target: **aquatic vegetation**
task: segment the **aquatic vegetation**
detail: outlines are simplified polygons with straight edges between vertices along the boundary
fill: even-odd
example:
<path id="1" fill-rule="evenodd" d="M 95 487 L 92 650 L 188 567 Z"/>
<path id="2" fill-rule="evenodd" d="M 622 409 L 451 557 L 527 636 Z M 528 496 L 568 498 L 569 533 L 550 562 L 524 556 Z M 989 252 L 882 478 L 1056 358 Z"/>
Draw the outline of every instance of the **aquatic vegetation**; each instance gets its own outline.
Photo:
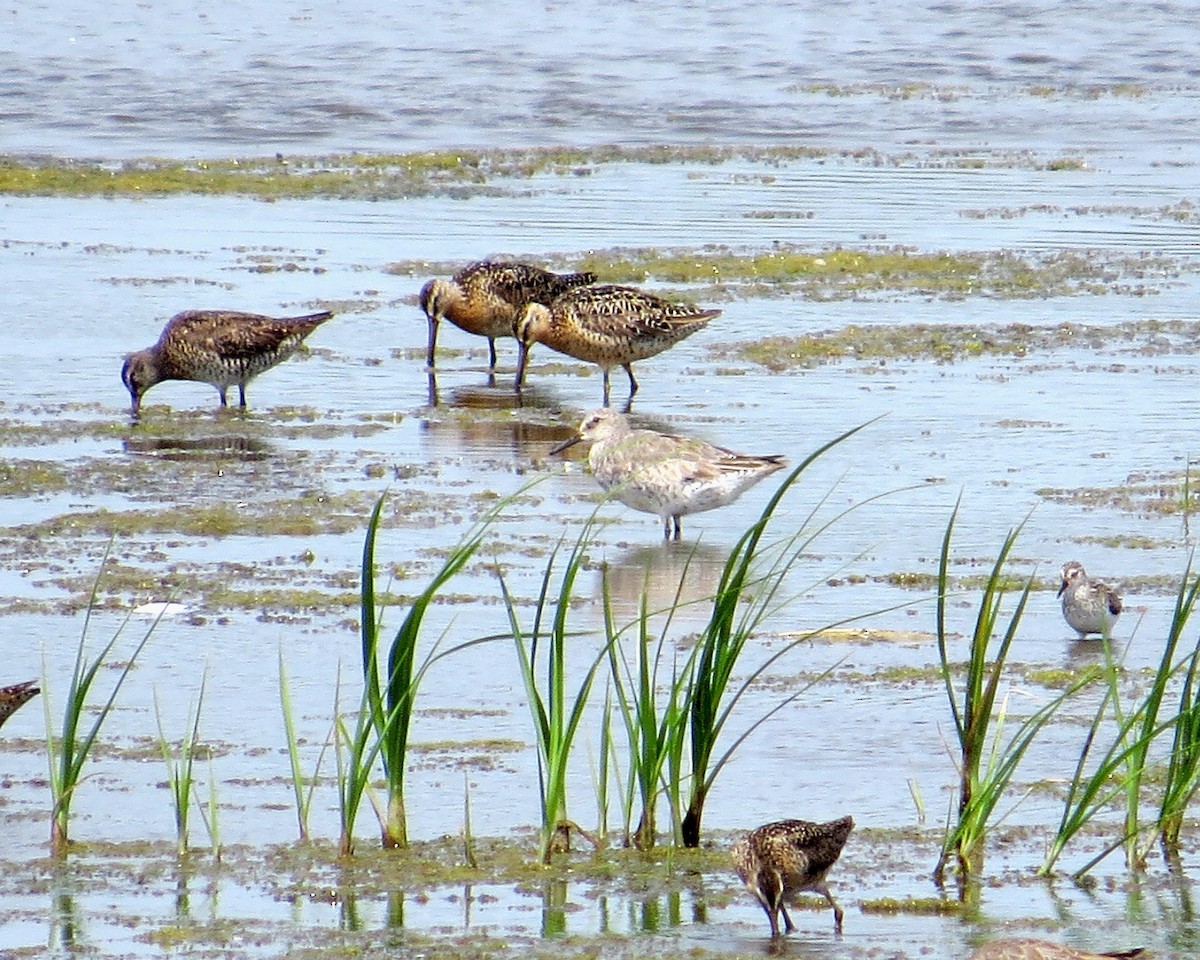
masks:
<path id="1" fill-rule="evenodd" d="M 404 790 L 409 734 L 415 698 L 425 672 L 438 659 L 491 638 L 469 640 L 439 654 L 436 641 L 418 667 L 416 653 L 425 613 L 438 592 L 475 554 L 501 504 L 464 536 L 426 586 L 409 604 L 408 610 L 388 649 L 386 676 L 381 676 L 379 667 L 382 608 L 377 607 L 375 548 L 385 497 L 380 497 L 369 521 L 363 549 L 360 616 L 362 645 L 363 701 L 354 735 L 344 738 L 349 748 L 350 774 L 345 779 L 343 807 L 351 814 L 344 819 L 341 846 L 344 855 L 353 851 L 353 814 L 366 787 L 376 755 L 382 759 L 387 785 L 386 809 L 377 809 L 384 848 L 404 848 L 408 843 Z M 369 742 L 373 730 L 374 744 Z"/>
<path id="2" fill-rule="evenodd" d="M 681 828 L 682 760 L 686 730 L 688 684 L 700 646 L 693 646 L 683 665 L 673 660 L 663 702 L 659 704 L 660 675 L 668 649 L 667 636 L 676 611 L 681 608 L 681 596 L 688 569 L 686 564 L 680 574 L 673 604 L 664 613 L 663 622 L 651 656 L 650 617 L 646 591 L 640 595 L 638 619 L 633 623 L 637 670 L 633 673 L 620 638 L 626 631 L 615 624 L 607 567 L 603 571 L 604 618 L 612 688 L 616 691 L 618 710 L 626 735 L 629 775 L 624 808 L 626 841 L 641 850 L 651 849 L 656 843 L 656 806 L 660 792 L 665 790 L 672 814 L 673 831 L 678 838 Z M 638 794 L 642 808 L 637 825 L 630 836 L 631 809 L 634 789 Z M 664 783 L 664 765 L 670 769 Z M 606 722 L 610 712 L 606 703 Z"/>
<path id="3" fill-rule="evenodd" d="M 297 155 L 220 160 L 204 159 L 185 161 L 151 158 L 112 162 L 49 158 L 0 156 L 0 194 L 45 196 L 153 197 L 186 194 L 251 196 L 265 200 L 325 198 L 350 199 L 406 198 L 426 194 L 469 195 L 482 192 L 491 182 L 501 179 L 526 179 L 542 174 L 575 175 L 592 166 L 609 163 L 723 163 L 740 158 L 779 162 L 827 155 L 828 151 L 786 147 L 771 148 L 686 146 L 640 147 L 600 146 L 592 148 L 546 148 L 416 152 L 408 154 L 347 154 L 320 156 Z"/>
<path id="4" fill-rule="evenodd" d="M 184 732 L 174 753 L 165 733 L 157 693 L 154 698 L 155 712 L 159 735 L 158 741 L 162 757 L 167 769 L 167 785 L 170 792 L 174 810 L 178 851 L 181 856 L 187 853 L 189 840 L 188 825 L 194 787 L 194 763 L 199 745 L 199 724 L 207 675 L 207 668 L 202 677 L 196 700 L 190 709 Z"/>
<path id="5" fill-rule="evenodd" d="M 1169 857 L 1176 850 L 1184 813 L 1200 785 L 1200 760 L 1197 755 L 1194 683 L 1200 655 L 1200 641 L 1189 655 L 1176 662 L 1175 653 L 1200 591 L 1200 577 L 1191 577 L 1190 562 L 1178 589 L 1170 628 L 1156 669 L 1137 693 L 1132 709 L 1125 709 L 1116 680 L 1116 666 L 1109 641 L 1105 640 L 1105 671 L 1109 684 L 1086 737 L 1067 794 L 1058 831 L 1038 872 L 1044 875 L 1052 871 L 1068 842 L 1113 800 L 1120 798 L 1123 811 L 1122 834 L 1072 875 L 1078 880 L 1118 847 L 1124 849 L 1127 868 L 1135 872 L 1143 871 L 1148 850 L 1147 835 L 1159 837 Z M 1175 735 L 1156 820 L 1148 825 L 1141 820 L 1144 787 L 1151 774 L 1150 749 L 1160 735 L 1170 729 Z M 1161 721 L 1160 712 L 1170 684 L 1182 673 L 1184 677 L 1178 713 Z M 1115 730 L 1099 761 L 1090 761 L 1089 753 L 1105 726 L 1110 707 Z"/>
<path id="6" fill-rule="evenodd" d="M 1066 700 L 1091 679 L 1082 678 L 1019 722 L 1016 732 L 1006 737 L 1007 699 L 997 707 L 997 698 L 1007 656 L 1034 582 L 1028 580 L 1005 626 L 1000 619 L 1004 592 L 1002 571 L 1021 529 L 1010 530 L 993 564 L 991 577 L 980 599 L 974 629 L 970 639 L 970 658 L 961 693 L 957 690 L 949 656 L 949 632 L 947 614 L 950 544 L 959 506 L 955 505 L 942 542 L 937 600 L 937 645 L 959 750 L 958 768 L 959 780 L 957 809 L 949 814 L 941 851 L 933 876 L 940 886 L 951 858 L 955 861 L 960 889 L 965 895 L 967 879 L 982 872 L 984 842 L 989 822 L 1032 742 Z M 1002 636 L 993 647 L 992 640 L 1002 626 Z"/>
<path id="7" fill-rule="evenodd" d="M 86 654 L 87 633 L 93 604 L 89 604 L 76 653 L 73 675 L 67 692 L 58 738 L 51 736 L 51 707 L 46 682 L 42 686 L 48 736 L 49 784 L 52 797 L 50 846 L 52 857 L 66 857 L 69 848 L 71 805 L 85 765 L 97 741 L 98 736 L 135 661 L 155 630 L 161 615 L 152 622 L 141 640 L 128 655 L 104 704 L 97 711 L 88 705 L 88 696 L 97 675 L 129 621 L 129 616 L 91 661 Z M 95 717 L 89 730 L 80 736 L 80 727 L 84 714 L 94 710 Z M 97 595 L 104 565 L 103 559 L 92 590 L 93 602 Z"/>
<path id="8" fill-rule="evenodd" d="M 1095 349 L 1113 345 L 1140 355 L 1186 354 L 1193 348 L 1187 344 L 1192 335 L 1200 336 L 1200 324 L 1152 321 L 1137 321 L 1102 327 L 1067 323 L 1042 328 L 1019 323 L 992 327 L 961 325 L 894 324 L 866 327 L 856 325 L 799 336 L 771 336 L 760 340 L 713 345 L 708 349 L 713 358 L 753 362 L 775 373 L 840 361 L 927 360 L 948 363 L 986 356 L 1024 357 L 1034 352 L 1080 347 Z M 1039 490 L 1038 494 L 1051 499 L 1088 497 L 1088 490 Z M 1182 508 L 1178 496 L 1164 512 Z"/>
<path id="9" fill-rule="evenodd" d="M 596 671 L 607 655 L 607 649 L 602 647 L 585 668 L 574 698 L 568 703 L 566 688 L 567 619 L 576 578 L 585 560 L 585 552 L 595 520 L 594 514 L 579 535 L 565 561 L 554 606 L 553 620 L 548 630 L 543 630 L 543 618 L 548 615 L 551 583 L 558 553 L 557 547 L 547 562 L 535 608 L 532 629 L 527 633 L 521 627 L 515 604 L 502 575 L 498 575 L 533 722 L 539 754 L 539 779 L 542 824 L 539 857 L 543 863 L 549 863 L 554 852 L 569 848 L 570 830 L 581 830 L 567 818 L 567 778 L 568 762 Z M 545 687 L 540 686 L 537 679 L 538 651 L 542 639 L 547 639 Z"/>
<path id="10" fill-rule="evenodd" d="M 690 734 L 690 800 L 679 830 L 684 847 L 699 846 L 704 805 L 716 778 L 740 745 L 764 722 L 809 689 L 811 683 L 794 692 L 754 722 L 734 740 L 718 758 L 714 754 L 725 727 L 743 695 L 772 664 L 796 646 L 807 641 L 808 634 L 783 646 L 749 674 L 726 698 L 747 641 L 776 605 L 776 598 L 790 569 L 824 527 L 808 533 L 803 528 L 770 550 L 759 545 L 783 496 L 809 467 L 824 454 L 864 428 L 866 423 L 847 431 L 822 445 L 790 472 L 767 503 L 756 522 L 742 534 L 728 555 L 712 598 L 709 618 L 701 631 L 687 677 L 684 705 Z"/>
<path id="11" fill-rule="evenodd" d="M 285 733 L 293 793 L 297 817 L 300 842 L 307 842 L 309 838 L 309 816 L 323 758 L 331 740 L 336 732 L 323 744 L 308 781 L 308 790 L 304 789 L 305 778 L 301 766 L 298 741 L 293 713 L 290 689 L 281 644 L 278 661 L 280 701 Z"/>
<path id="12" fill-rule="evenodd" d="M 0 460 L 0 497 L 28 496 L 32 493 L 44 494 L 53 491 L 67 489 L 68 485 L 64 469 L 60 464 L 46 461 L 28 460 Z"/>

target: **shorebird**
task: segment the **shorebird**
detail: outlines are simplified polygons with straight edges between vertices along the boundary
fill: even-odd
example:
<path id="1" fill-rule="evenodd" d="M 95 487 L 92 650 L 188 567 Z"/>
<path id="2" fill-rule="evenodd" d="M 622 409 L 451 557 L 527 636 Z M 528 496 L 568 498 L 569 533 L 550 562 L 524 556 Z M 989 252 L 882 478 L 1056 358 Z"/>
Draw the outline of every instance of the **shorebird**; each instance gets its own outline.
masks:
<path id="1" fill-rule="evenodd" d="M 758 456 L 739 454 L 707 442 L 650 430 L 632 429 L 626 416 L 605 406 L 585 416 L 576 435 L 550 452 L 556 454 L 581 441 L 591 441 L 588 464 L 598 483 L 625 504 L 638 510 L 657 514 L 664 523 L 664 537 L 681 536 L 681 516 L 710 510 L 731 503 L 747 489 L 787 464 L 780 455 Z"/>
<path id="2" fill-rule="evenodd" d="M 0 727 L 19 708 L 39 693 L 40 689 L 35 685 L 37 681 L 27 681 L 0 688 Z"/>
<path id="3" fill-rule="evenodd" d="M 1078 950 L 1052 942 L 1033 939 L 1003 939 L 993 941 L 977 948 L 970 956 L 969 960 L 1132 960 L 1145 954 L 1145 948 L 1137 948 L 1125 951 L 1107 952 L 1098 953 Z"/>
<path id="4" fill-rule="evenodd" d="M 298 317 L 275 318 L 257 314 L 223 310 L 189 310 L 178 313 L 167 322 L 157 343 L 127 356 L 122 371 L 122 378 L 132 397 L 132 413 L 136 417 L 139 412 L 141 399 L 150 388 L 165 380 L 183 380 L 209 383 L 219 391 L 221 408 L 227 405 L 226 390 L 233 385 L 239 386 L 240 407 L 246 408 L 245 386 L 254 377 L 284 360 L 297 350 L 305 338 L 333 315 L 326 311 Z"/>
<path id="5" fill-rule="evenodd" d="M 1062 567 L 1060 588 L 1058 594 L 1061 599 L 1062 612 L 1067 622 L 1079 635 L 1081 639 L 1092 633 L 1107 636 L 1123 609 L 1122 597 L 1114 588 L 1101 581 L 1088 577 L 1082 564 L 1076 561 L 1069 561 Z"/>
<path id="6" fill-rule="evenodd" d="M 673 302 L 633 288 L 613 285 L 574 288 L 547 305 L 530 303 L 517 321 L 514 330 L 520 346 L 515 388 L 521 390 L 529 351 L 536 342 L 577 359 L 599 365 L 603 373 L 603 404 L 608 406 L 610 389 L 609 370 L 616 365 L 624 367 L 630 382 L 630 399 L 638 391 L 631 363 L 657 355 L 700 329 L 722 312 Z"/>
<path id="7" fill-rule="evenodd" d="M 483 261 L 469 265 L 455 274 L 450 280 L 434 279 L 427 282 L 421 290 L 419 300 L 429 324 L 427 362 L 429 369 L 434 368 L 438 323 L 443 318 L 448 319 L 463 331 L 488 338 L 490 360 L 489 369 L 494 371 L 496 364 L 495 338 L 514 336 L 514 325 L 526 305 L 532 302 L 547 304 L 571 288 L 596 282 L 595 274 L 589 272 L 557 274 L 519 262 Z"/>
<path id="8" fill-rule="evenodd" d="M 825 885 L 826 874 L 838 859 L 854 824 L 851 816 L 822 824 L 801 820 L 784 820 L 763 825 L 753 830 L 733 847 L 732 855 L 738 876 L 764 909 L 769 919 L 772 937 L 779 937 L 778 915 L 782 913 L 787 934 L 795 930 L 784 901 L 793 901 L 796 894 L 808 890 L 822 894 L 834 910 L 835 930 L 841 932 L 843 912 Z"/>

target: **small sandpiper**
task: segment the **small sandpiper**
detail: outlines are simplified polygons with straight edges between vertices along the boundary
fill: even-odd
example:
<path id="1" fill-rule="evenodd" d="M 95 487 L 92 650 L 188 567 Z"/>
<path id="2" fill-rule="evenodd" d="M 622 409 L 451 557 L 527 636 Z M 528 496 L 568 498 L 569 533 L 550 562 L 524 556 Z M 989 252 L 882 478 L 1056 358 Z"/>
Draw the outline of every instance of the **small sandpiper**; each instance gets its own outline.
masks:
<path id="1" fill-rule="evenodd" d="M 227 406 L 226 390 L 235 385 L 239 388 L 240 407 L 246 408 L 246 385 L 254 377 L 291 356 L 317 327 L 332 317 L 332 313 L 325 311 L 304 316 L 281 318 L 230 310 L 189 310 L 178 313 L 166 323 L 157 344 L 126 356 L 121 376 L 132 397 L 132 414 L 138 416 L 142 398 L 151 387 L 166 380 L 182 380 L 209 383 L 219 391 L 221 408 Z"/>
<path id="2" fill-rule="evenodd" d="M 596 282 L 595 274 L 588 272 L 557 274 L 520 262 L 482 261 L 471 264 L 458 272 L 449 280 L 434 279 L 427 282 L 420 292 L 419 301 L 428 321 L 427 367 L 433 370 L 439 321 L 445 317 L 463 331 L 488 338 L 491 372 L 496 368 L 495 338 L 514 336 L 514 326 L 526 306 L 532 302 L 548 304 L 571 288 Z"/>
<path id="3" fill-rule="evenodd" d="M 754 484 L 787 465 L 781 455 L 759 456 L 739 454 L 707 442 L 650 430 L 632 429 L 626 416 L 607 407 L 595 410 L 583 419 L 576 436 L 550 451 L 554 455 L 583 440 L 592 442 L 588 457 L 589 466 L 598 483 L 626 505 L 645 512 L 657 514 L 663 521 L 665 538 L 681 536 L 681 516 L 713 509 L 731 503 Z"/>
<path id="4" fill-rule="evenodd" d="M 515 388 L 521 390 L 530 349 L 539 342 L 557 351 L 583 361 L 598 364 L 603 371 L 603 405 L 608 406 L 610 391 L 610 368 L 623 366 L 629 378 L 631 399 L 639 386 L 633 374 L 632 363 L 659 354 L 702 328 L 722 311 L 672 302 L 635 288 L 612 285 L 573 288 L 548 305 L 530 304 L 517 321 L 514 332 L 520 344 Z"/>
<path id="5" fill-rule="evenodd" d="M 14 712 L 40 692 L 40 688 L 36 687 L 36 681 L 27 681 L 0 688 L 0 725 L 1 727 Z"/>
<path id="6" fill-rule="evenodd" d="M 1080 950 L 1052 942 L 1025 938 L 995 940 L 979 947 L 971 954 L 969 960 L 1134 960 L 1146 953 L 1144 948 L 1110 952 L 1092 952 Z"/>
<path id="7" fill-rule="evenodd" d="M 733 847 L 732 856 L 738 876 L 764 909 L 768 917 L 773 938 L 780 936 L 778 917 L 782 913 L 787 934 L 795 929 L 785 905 L 803 891 L 810 890 L 823 895 L 834 911 L 835 929 L 841 932 L 844 913 L 831 894 L 825 882 L 825 876 L 838 859 L 854 824 L 851 816 L 825 823 L 817 823 L 801 820 L 784 820 L 763 825 L 753 830 Z"/>
<path id="8" fill-rule="evenodd" d="M 1123 608 L 1122 598 L 1114 588 L 1099 580 L 1088 577 L 1082 564 L 1076 561 L 1069 561 L 1062 567 L 1059 593 L 1063 615 L 1069 625 L 1083 638 L 1090 634 L 1109 635 Z"/>

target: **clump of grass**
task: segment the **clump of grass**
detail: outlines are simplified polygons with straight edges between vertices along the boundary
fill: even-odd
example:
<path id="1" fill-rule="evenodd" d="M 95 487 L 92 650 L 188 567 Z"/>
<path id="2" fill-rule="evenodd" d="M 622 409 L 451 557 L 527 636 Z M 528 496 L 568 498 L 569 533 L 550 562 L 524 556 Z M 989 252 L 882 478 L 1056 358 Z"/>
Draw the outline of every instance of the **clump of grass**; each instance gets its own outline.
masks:
<path id="1" fill-rule="evenodd" d="M 284 725 L 300 842 L 307 842 L 309 838 L 309 816 L 325 753 L 329 745 L 329 739 L 323 744 L 308 782 L 308 790 L 303 789 L 305 778 L 301 767 L 298 739 L 296 733 L 289 684 L 281 648 L 279 652 L 279 683 L 281 708 Z"/>
<path id="2" fill-rule="evenodd" d="M 501 574 L 499 580 L 534 725 L 538 750 L 542 829 L 539 855 L 542 863 L 549 863 L 554 852 L 569 845 L 570 829 L 583 832 L 567 818 L 567 771 L 571 749 L 580 725 L 597 668 L 608 653 L 603 646 L 584 670 L 579 687 L 568 703 L 566 689 L 567 617 L 576 579 L 585 558 L 585 548 L 593 529 L 594 515 L 584 527 L 568 555 L 561 574 L 552 619 L 547 630 L 542 627 L 551 605 L 550 591 L 561 543 L 555 548 L 547 562 L 536 604 L 532 628 L 528 633 L 521 627 L 515 603 Z M 545 652 L 546 681 L 544 687 L 538 681 L 538 652 L 544 640 L 548 646 Z"/>
<path id="3" fill-rule="evenodd" d="M 660 677 L 667 651 L 667 636 L 674 614 L 680 607 L 680 599 L 688 568 L 685 563 L 672 604 L 669 608 L 651 657 L 650 615 L 645 589 L 641 594 L 635 637 L 637 671 L 633 672 L 620 642 L 623 631 L 615 625 L 606 568 L 603 573 L 604 617 L 611 677 L 628 746 L 629 773 L 625 823 L 626 841 L 641 850 L 651 849 L 656 843 L 656 801 L 663 788 L 664 766 L 670 760 L 673 773 L 666 784 L 675 829 L 679 829 L 680 793 L 680 760 L 686 728 L 687 678 L 698 648 L 694 648 L 681 670 L 679 663 L 673 663 L 664 701 L 659 703 Z M 641 806 L 639 821 L 631 837 L 629 829 L 633 790 L 638 792 Z"/>
<path id="4" fill-rule="evenodd" d="M 342 740 L 346 746 L 348 766 L 340 766 L 339 782 L 343 784 L 343 827 L 340 848 L 345 856 L 353 851 L 352 828 L 357 810 L 368 783 L 375 758 L 381 758 L 387 783 L 387 800 L 382 809 L 377 807 L 383 847 L 406 847 L 408 843 L 404 790 L 407 748 L 416 692 L 427 669 L 440 657 L 494 638 L 486 637 L 465 642 L 438 654 L 436 641 L 418 666 L 416 655 L 425 613 L 438 592 L 476 553 L 492 520 L 510 500 L 501 501 L 456 544 L 429 583 L 412 602 L 388 650 L 386 676 L 379 669 L 382 616 L 377 604 L 375 584 L 375 545 L 385 497 L 379 497 L 370 519 L 364 543 L 361 588 L 361 622 L 363 689 L 361 710 L 353 733 L 339 723 Z"/>
<path id="5" fill-rule="evenodd" d="M 1180 836 L 1186 811 L 1200 786 L 1200 684 L 1196 675 L 1200 669 L 1200 638 L 1187 661 L 1173 732 L 1173 742 L 1158 817 L 1159 832 L 1165 855 L 1170 860 L 1178 854 Z M 1193 611 L 1200 587 L 1200 576 L 1188 580 L 1191 566 L 1190 561 L 1176 601 L 1172 624 L 1172 635 L 1179 633 Z"/>
<path id="6" fill-rule="evenodd" d="M 714 753 L 725 727 L 742 696 L 771 664 L 812 635 L 807 634 L 782 648 L 760 666 L 726 699 L 735 669 L 750 637 L 775 607 L 776 599 L 788 572 L 816 533 L 803 537 L 799 532 L 777 549 L 764 574 L 758 568 L 767 555 L 759 544 L 781 499 L 809 466 L 825 453 L 862 429 L 864 424 L 840 434 L 804 459 L 781 483 L 754 524 L 738 539 L 726 562 L 712 600 L 709 618 L 700 635 L 687 678 L 686 713 L 690 737 L 690 799 L 680 827 L 682 843 L 689 848 L 699 846 L 703 808 L 716 778 L 738 747 L 755 729 L 827 674 L 823 674 L 752 723 L 718 759 Z"/>
<path id="7" fill-rule="evenodd" d="M 181 856 L 187 853 L 189 840 L 188 825 L 194 787 L 193 769 L 199 740 L 199 724 L 207 676 L 207 669 L 202 677 L 196 700 L 190 711 L 177 751 L 173 753 L 164 731 L 157 692 L 154 696 L 155 713 L 159 734 L 159 747 L 167 772 L 167 782 L 174 808 L 178 851 Z"/>
<path id="8" fill-rule="evenodd" d="M 111 540 L 94 583 L 76 654 L 74 669 L 65 704 L 58 737 L 53 736 L 50 697 L 44 696 L 47 733 L 50 787 L 52 796 L 50 850 L 53 857 L 66 857 L 69 848 L 71 803 L 82 778 L 84 767 L 120 690 L 139 655 L 160 621 L 161 614 L 151 623 L 144 636 L 126 659 L 106 700 L 97 711 L 89 730 L 80 733 L 84 714 L 89 711 L 88 698 L 97 674 L 129 622 L 133 611 L 94 658 L 89 660 L 86 651 L 86 641 L 92 611 L 95 607 L 104 566 L 111 550 Z"/>
<path id="9" fill-rule="evenodd" d="M 1106 637 L 1105 646 L 1107 690 L 1088 730 L 1067 795 L 1059 828 L 1038 873 L 1050 874 L 1070 840 L 1114 799 L 1120 797 L 1124 809 L 1121 836 L 1072 874 L 1078 880 L 1119 847 L 1124 849 L 1127 869 L 1142 871 L 1150 846 L 1147 838 L 1158 835 L 1169 858 L 1187 806 L 1200 784 L 1200 743 L 1196 740 L 1199 717 L 1195 711 L 1195 680 L 1200 641 L 1190 654 L 1176 662 L 1176 652 L 1200 590 L 1200 578 L 1190 578 L 1190 562 L 1177 593 L 1171 625 L 1159 662 L 1140 700 L 1129 711 L 1123 706 L 1117 682 L 1119 670 Z M 1145 778 L 1151 748 L 1158 737 L 1168 729 L 1174 730 L 1174 741 L 1157 818 L 1149 825 L 1141 820 Z M 1089 755 L 1111 709 L 1116 731 L 1099 761 L 1088 770 Z M 1182 673 L 1184 678 L 1178 712 L 1165 720 L 1159 719 L 1169 685 Z"/>
<path id="10" fill-rule="evenodd" d="M 983 845 L 988 825 L 1029 746 L 1066 699 L 1088 680 L 1078 681 L 1023 720 L 1012 735 L 1005 738 L 1007 698 L 996 706 L 1007 654 L 1014 639 L 1035 578 L 1029 576 L 995 646 L 992 641 L 1000 627 L 1005 578 L 1003 568 L 1019 534 L 1020 527 L 1009 532 L 999 552 L 983 590 L 970 643 L 969 659 L 961 693 L 955 686 L 955 672 L 950 661 L 947 616 L 950 546 L 959 507 L 957 503 L 946 528 L 941 550 L 937 604 L 937 644 L 945 686 L 952 713 L 958 746 L 958 809 L 948 819 L 940 854 L 933 875 L 940 886 L 950 859 L 955 861 L 960 884 L 965 892 L 967 880 L 982 870 Z"/>

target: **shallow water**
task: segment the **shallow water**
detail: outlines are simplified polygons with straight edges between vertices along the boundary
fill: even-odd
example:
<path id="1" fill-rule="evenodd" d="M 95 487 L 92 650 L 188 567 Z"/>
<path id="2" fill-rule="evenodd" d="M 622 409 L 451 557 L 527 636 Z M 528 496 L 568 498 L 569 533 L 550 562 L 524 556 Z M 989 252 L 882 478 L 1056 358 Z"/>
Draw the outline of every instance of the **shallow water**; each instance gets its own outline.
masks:
<path id="1" fill-rule="evenodd" d="M 848 913 L 846 938 L 834 940 L 825 913 L 805 912 L 788 954 L 961 956 L 981 932 L 1045 930 L 1083 946 L 1150 944 L 1161 957 L 1191 955 L 1193 867 L 1173 885 L 1157 867 L 1143 887 L 1128 887 L 1116 858 L 1102 867 L 1099 893 L 1023 884 L 1060 809 L 1053 794 L 1031 796 L 1007 821 L 1032 837 L 993 852 L 980 920 L 863 914 L 855 898 L 932 896 L 928 850 L 898 852 L 899 865 L 880 868 L 870 832 L 915 826 L 914 786 L 933 825 L 950 802 L 949 711 L 937 682 L 869 679 L 936 663 L 930 592 L 889 585 L 896 575 L 933 574 L 945 523 L 961 495 L 954 572 L 984 573 L 1008 529 L 1024 521 L 1017 563 L 1049 583 L 1070 556 L 1095 573 L 1136 584 L 1119 630 L 1132 669 L 1156 663 L 1174 598 L 1151 579 L 1179 577 L 1194 543 L 1187 520 L 1148 501 L 1123 508 L 1052 500 L 1039 490 L 1121 487 L 1147 475 L 1178 497 L 1194 453 L 1196 355 L 1115 340 L 1013 357 L 828 363 L 781 374 L 714 354 L 723 343 L 861 325 L 1115 325 L 1140 319 L 1196 320 L 1196 73 L 1185 6 L 945 4 L 894 18 L 873 3 L 684 9 L 660 3 L 609 4 L 602 13 L 514 2 L 491 5 L 486 36 L 477 10 L 340 4 L 337 12 L 274 6 L 140 4 L 102 24 L 62 3 L 36 3 L 7 11 L 0 93 L 0 151 L 112 158 L 604 143 L 807 145 L 831 151 L 807 161 L 596 165 L 580 176 L 539 175 L 466 200 L 325 201 L 0 199 L 8 332 L 0 373 L 6 464 L 30 460 L 65 470 L 65 490 L 0 486 L 5 681 L 43 675 L 57 711 L 83 624 L 80 608 L 108 539 L 101 529 L 30 533 L 27 525 L 102 509 L 161 511 L 167 530 L 122 536 L 113 547 L 119 566 L 137 573 L 114 597 L 123 608 L 175 599 L 187 612 L 160 622 L 104 732 L 111 739 L 76 798 L 74 836 L 94 843 L 170 842 L 174 829 L 154 741 L 156 697 L 168 737 L 178 737 L 206 674 L 202 734 L 214 747 L 223 843 L 286 844 L 296 832 L 277 696 L 277 659 L 282 649 L 310 770 L 329 732 L 339 667 L 343 704 L 357 702 L 356 577 L 367 510 L 385 490 L 395 504 L 377 554 L 400 571 L 393 592 L 417 591 L 482 510 L 538 479 L 497 523 L 493 547 L 449 587 L 455 599 L 430 609 L 430 634 L 455 642 L 506 628 L 492 564 L 498 561 L 527 621 L 549 549 L 596 510 L 595 484 L 577 462 L 547 455 L 601 395 L 597 373 L 536 349 L 525 406 L 512 401 L 513 343 L 500 344 L 502 373 L 488 385 L 485 345 L 444 324 L 436 384 L 423 371 L 425 324 L 414 297 L 433 267 L 499 254 L 572 260 L 609 247 L 887 247 L 1147 258 L 1144 276 L 1126 267 L 1099 294 L 1009 300 L 893 293 L 830 300 L 732 297 L 710 328 L 639 368 L 638 420 L 796 461 L 846 429 L 874 422 L 816 463 L 778 511 L 780 535 L 855 507 L 807 547 L 787 587 L 795 596 L 748 652 L 747 670 L 801 632 L 878 611 L 865 625 L 906 642 L 817 639 L 786 654 L 745 704 L 746 724 L 818 671 L 836 669 L 740 748 L 711 795 L 705 824 L 726 832 L 780 817 L 855 815 L 863 839 L 831 879 Z M 543 932 L 653 931 L 652 950 L 759 951 L 762 914 L 722 876 L 715 891 L 671 902 L 577 884 L 544 897 L 511 888 L 437 889 L 397 914 L 387 898 L 366 898 L 349 920 L 346 903 L 280 902 L 270 885 L 227 876 L 187 883 L 186 911 L 165 879 L 134 891 L 35 870 L 36 889 L 18 886 L 46 845 L 44 730 L 36 700 L 5 725 L 2 806 L 10 881 L 0 949 L 86 946 L 108 956 L 154 954 L 143 933 L 185 921 L 238 921 L 262 937 L 237 949 L 269 956 L 326 928 L 429 933 L 498 932 L 535 943 Z M 538 819 L 532 729 L 509 640 L 433 668 L 421 687 L 409 827 L 418 840 L 459 833 L 466 777 L 476 835 L 510 836 Z M 217 305 L 284 313 L 329 303 L 339 312 L 297 357 L 252 383 L 246 416 L 215 417 L 211 387 L 176 383 L 155 388 L 143 426 L 130 427 L 119 362 L 181 308 Z M 573 614 L 580 629 L 598 625 L 603 560 L 618 615 L 632 617 L 643 587 L 665 604 L 686 569 L 685 597 L 706 597 L 732 544 L 768 500 L 770 483 L 721 511 L 686 519 L 683 548 L 661 544 L 655 518 L 604 504 Z M 342 497 L 343 528 L 221 536 L 182 533 L 170 516 L 186 508 L 229 504 L 252 526 L 270 501 L 309 504 Z M 1034 593 L 1012 659 L 1016 665 L 1073 666 L 1099 658 L 1095 646 L 1072 643 L 1050 590 Z M 1047 732 L 1020 781 L 1063 776 L 1091 704 Z M 600 700 L 596 696 L 573 779 L 572 816 L 594 824 L 590 769 Z M 313 834 L 337 834 L 336 790 L 323 784 L 313 808 Z M 106 641 L 124 618 L 118 610 L 94 616 L 88 636 Z M 679 612 L 672 641 L 704 623 L 700 605 Z M 1018 681 L 1012 702 L 1035 705 L 1051 693 Z M 274 600 L 284 589 L 315 591 L 316 606 Z M 139 616 L 126 631 L 125 650 L 151 623 Z M 965 634 L 975 597 L 953 609 Z"/>

